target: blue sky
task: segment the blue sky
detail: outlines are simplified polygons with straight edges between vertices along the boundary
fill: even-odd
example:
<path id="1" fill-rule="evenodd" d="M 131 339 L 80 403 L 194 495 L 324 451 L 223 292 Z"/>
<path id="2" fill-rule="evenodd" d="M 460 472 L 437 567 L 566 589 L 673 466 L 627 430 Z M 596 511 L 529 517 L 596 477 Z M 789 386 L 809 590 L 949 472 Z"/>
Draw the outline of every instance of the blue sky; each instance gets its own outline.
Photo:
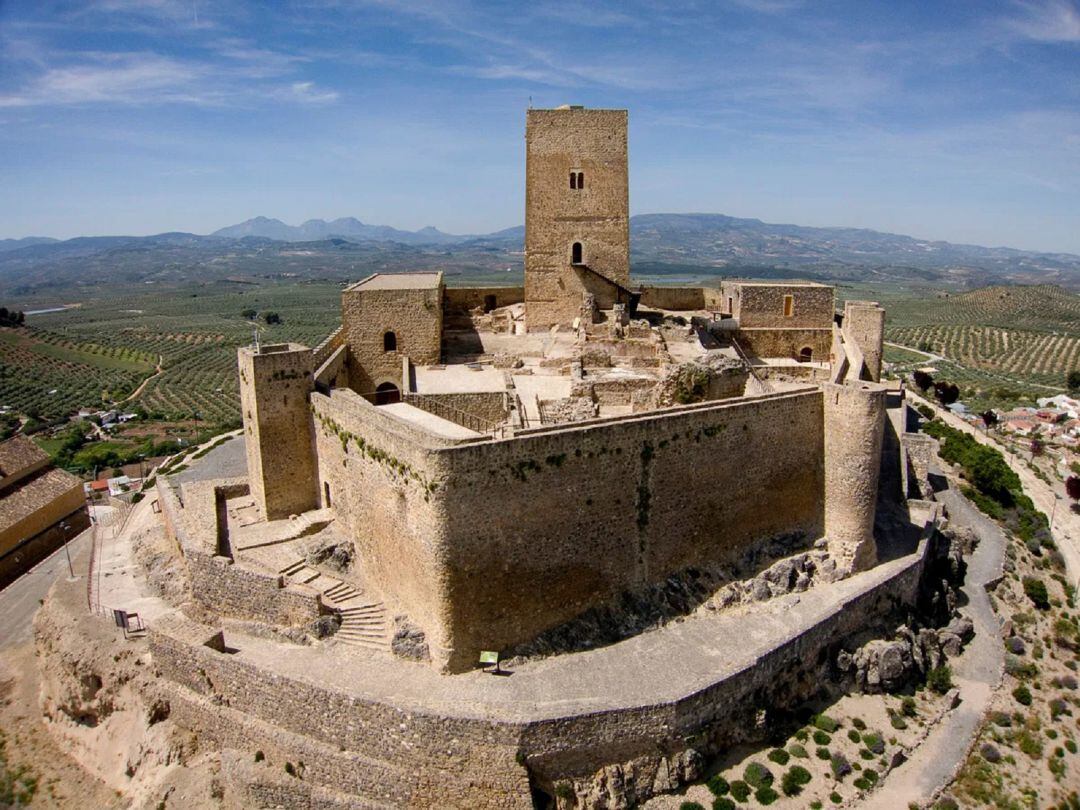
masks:
<path id="1" fill-rule="evenodd" d="M 203 233 L 261 214 L 290 222 L 343 216 L 410 229 L 431 225 L 457 233 L 486 232 L 523 222 L 524 109 L 571 103 L 629 109 L 632 213 L 704 211 L 810 225 L 860 226 L 946 240 L 1080 253 L 1080 0 L 905 2 L 771 0 L 531 2 L 283 0 L 85 0 L 76 3 L 0 0 L 0 237 L 154 233 L 172 229 Z"/>

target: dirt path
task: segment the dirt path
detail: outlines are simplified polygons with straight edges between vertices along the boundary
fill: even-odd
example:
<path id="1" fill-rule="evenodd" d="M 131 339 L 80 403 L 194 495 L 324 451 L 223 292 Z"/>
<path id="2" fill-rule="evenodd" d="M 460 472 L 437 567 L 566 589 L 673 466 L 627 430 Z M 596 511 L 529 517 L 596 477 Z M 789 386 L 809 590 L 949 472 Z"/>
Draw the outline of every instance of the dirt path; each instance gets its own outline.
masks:
<path id="1" fill-rule="evenodd" d="M 135 390 L 132 394 L 116 403 L 119 405 L 135 399 L 141 394 L 149 382 L 163 373 L 163 356 L 159 353 L 158 361 L 154 373 L 145 378 Z"/>

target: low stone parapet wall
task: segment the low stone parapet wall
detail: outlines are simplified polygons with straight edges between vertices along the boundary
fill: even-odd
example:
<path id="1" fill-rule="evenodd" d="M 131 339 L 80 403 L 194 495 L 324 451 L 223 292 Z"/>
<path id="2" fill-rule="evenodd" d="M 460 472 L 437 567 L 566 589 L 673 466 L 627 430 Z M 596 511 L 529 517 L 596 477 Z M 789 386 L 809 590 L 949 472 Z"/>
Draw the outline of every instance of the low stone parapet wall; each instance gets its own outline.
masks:
<path id="1" fill-rule="evenodd" d="M 761 652 L 748 659 L 744 648 L 730 652 L 742 664 L 734 671 L 720 669 L 709 683 L 696 680 L 671 656 L 671 677 L 651 704 L 627 704 L 615 688 L 583 699 L 574 696 L 508 705 L 475 681 L 463 685 L 460 701 L 448 703 L 406 680 L 380 692 L 375 682 L 395 676 L 386 661 L 356 661 L 357 673 L 348 690 L 319 677 L 317 668 L 308 676 L 280 672 L 245 656 L 244 649 L 222 652 L 207 645 L 215 629 L 174 615 L 150 628 L 150 644 L 178 722 L 224 746 L 253 754 L 257 748 L 276 761 L 304 762 L 306 781 L 373 800 L 413 806 L 530 807 L 530 785 L 550 793 L 559 782 L 584 785 L 606 768 L 630 763 L 643 782 L 627 789 L 640 800 L 658 790 L 674 788 L 658 778 L 660 774 L 689 774 L 686 768 L 753 736 L 761 712 L 789 709 L 813 695 L 826 677 L 839 644 L 875 626 L 891 627 L 916 606 L 933 533 L 928 527 L 917 552 L 840 583 L 821 587 L 836 588 L 837 600 L 825 608 L 819 600 L 802 609 L 786 608 L 772 638 L 758 640 Z M 614 672 L 597 672 L 598 681 L 611 686 Z M 275 780 L 267 796 L 290 786 Z M 694 657 L 699 651 L 686 648 L 684 655 Z"/>

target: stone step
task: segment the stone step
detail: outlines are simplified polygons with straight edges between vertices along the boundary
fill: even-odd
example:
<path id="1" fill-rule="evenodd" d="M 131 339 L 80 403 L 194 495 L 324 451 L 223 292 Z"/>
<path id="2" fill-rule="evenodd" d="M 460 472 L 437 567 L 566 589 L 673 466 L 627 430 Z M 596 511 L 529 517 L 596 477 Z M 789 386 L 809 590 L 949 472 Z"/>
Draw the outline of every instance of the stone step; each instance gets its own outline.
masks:
<path id="1" fill-rule="evenodd" d="M 343 616 L 355 615 L 374 614 L 385 615 L 385 607 L 380 604 L 366 604 L 342 608 L 341 612 Z"/>
<path id="2" fill-rule="evenodd" d="M 376 651 L 389 652 L 391 649 L 389 642 L 384 639 L 379 641 L 368 639 L 342 638 L 342 643 L 352 646 Z"/>
<path id="3" fill-rule="evenodd" d="M 331 598 L 335 595 L 342 594 L 355 590 L 354 587 L 344 582 L 339 582 L 323 591 L 324 595 L 330 596 Z"/>
<path id="4" fill-rule="evenodd" d="M 375 623 L 382 625 L 386 624 L 385 616 L 380 614 L 367 614 L 355 615 L 343 616 L 343 624 L 364 623 L 370 624 Z"/>
<path id="5" fill-rule="evenodd" d="M 306 563 L 302 560 L 300 560 L 280 569 L 279 573 L 283 574 L 287 576 L 291 576 L 306 567 Z"/>

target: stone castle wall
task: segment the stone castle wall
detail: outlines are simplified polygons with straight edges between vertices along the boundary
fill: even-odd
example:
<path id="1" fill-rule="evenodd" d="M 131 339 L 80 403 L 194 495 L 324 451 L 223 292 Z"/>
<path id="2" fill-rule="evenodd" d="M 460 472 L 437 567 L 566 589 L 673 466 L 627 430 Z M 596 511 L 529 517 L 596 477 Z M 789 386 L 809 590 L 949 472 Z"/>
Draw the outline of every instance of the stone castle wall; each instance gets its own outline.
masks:
<path id="1" fill-rule="evenodd" d="M 597 420 L 581 427 L 519 432 L 514 439 L 434 446 L 431 439 L 354 396 L 315 396 L 321 473 L 330 484 L 335 512 L 350 529 L 366 570 L 430 636 L 436 661 L 456 671 L 471 666 L 480 649 L 501 649 L 523 641 L 627 590 L 660 580 L 685 567 L 739 553 L 750 543 L 786 533 L 820 536 L 824 527 L 823 417 L 821 391 L 811 390 L 672 409 L 639 417 Z"/>
<path id="2" fill-rule="evenodd" d="M 443 290 L 441 285 L 428 288 L 412 289 L 365 289 L 361 286 L 347 289 L 342 294 L 342 316 L 346 342 L 349 348 L 348 374 L 349 386 L 359 393 L 371 393 L 381 384 L 389 382 L 402 389 L 402 360 L 406 356 L 419 365 L 440 363 L 443 320 Z M 392 331 L 396 338 L 396 350 L 384 351 L 384 334 Z"/>
<path id="3" fill-rule="evenodd" d="M 828 362 L 833 337 L 831 327 L 822 329 L 800 328 L 770 328 L 754 329 L 740 328 L 734 335 L 740 346 L 747 354 L 762 358 L 778 357 L 797 358 L 804 347 L 811 348 L 813 362 Z"/>
<path id="4" fill-rule="evenodd" d="M 544 329 L 554 324 L 568 325 L 579 315 L 583 291 L 593 291 L 610 298 L 613 290 L 597 285 L 588 270 L 571 267 L 571 244 L 581 242 L 583 249 L 582 263 L 603 276 L 627 287 L 629 283 L 629 196 L 627 150 L 627 114 L 626 110 L 530 109 L 526 118 L 526 192 L 525 279 L 526 320 L 529 330 Z M 584 173 L 584 189 L 571 189 L 569 183 L 570 171 Z"/>
<path id="5" fill-rule="evenodd" d="M 494 303 L 494 308 L 500 308 L 524 302 L 524 287 L 445 287 L 443 294 L 443 304 L 445 316 L 467 314 L 478 308 L 483 309 L 490 303 Z"/>
<path id="6" fill-rule="evenodd" d="M 549 703 L 543 710 L 507 716 L 495 702 L 478 713 L 473 706 L 397 704 L 391 699 L 376 699 L 317 679 L 263 669 L 241 649 L 230 654 L 205 645 L 216 629 L 174 616 L 155 623 L 150 630 L 151 652 L 163 676 L 161 688 L 177 723 L 252 763 L 256 749 L 264 752 L 269 767 L 281 772 L 283 761 L 304 765 L 303 781 L 255 780 L 269 793 L 308 807 L 304 784 L 347 793 L 364 800 L 402 806 L 530 807 L 529 783 L 550 791 L 556 782 L 597 778 L 601 770 L 635 761 L 636 767 L 664 771 L 689 751 L 704 759 L 743 739 L 756 722 L 756 712 L 788 709 L 814 692 L 837 645 L 849 637 L 904 614 L 916 604 L 932 539 L 924 535 L 917 552 L 838 585 L 836 601 L 788 625 L 782 636 L 738 670 L 719 674 L 672 699 L 645 705 L 622 705 L 614 694 L 607 710 L 561 711 Z M 653 780 L 633 787 L 639 797 L 680 785 Z"/>
<path id="7" fill-rule="evenodd" d="M 642 287 L 641 304 L 648 307 L 673 311 L 711 310 L 719 311 L 723 309 L 725 301 L 719 288 L 711 287 L 691 287 L 658 285 Z"/>
<path id="8" fill-rule="evenodd" d="M 318 505 L 316 464 L 308 401 L 308 396 L 313 384 L 313 356 L 310 350 L 296 344 L 263 345 L 258 351 L 251 347 L 242 347 L 238 351 L 241 405 L 251 492 L 263 514 L 270 520 L 304 512 Z"/>

